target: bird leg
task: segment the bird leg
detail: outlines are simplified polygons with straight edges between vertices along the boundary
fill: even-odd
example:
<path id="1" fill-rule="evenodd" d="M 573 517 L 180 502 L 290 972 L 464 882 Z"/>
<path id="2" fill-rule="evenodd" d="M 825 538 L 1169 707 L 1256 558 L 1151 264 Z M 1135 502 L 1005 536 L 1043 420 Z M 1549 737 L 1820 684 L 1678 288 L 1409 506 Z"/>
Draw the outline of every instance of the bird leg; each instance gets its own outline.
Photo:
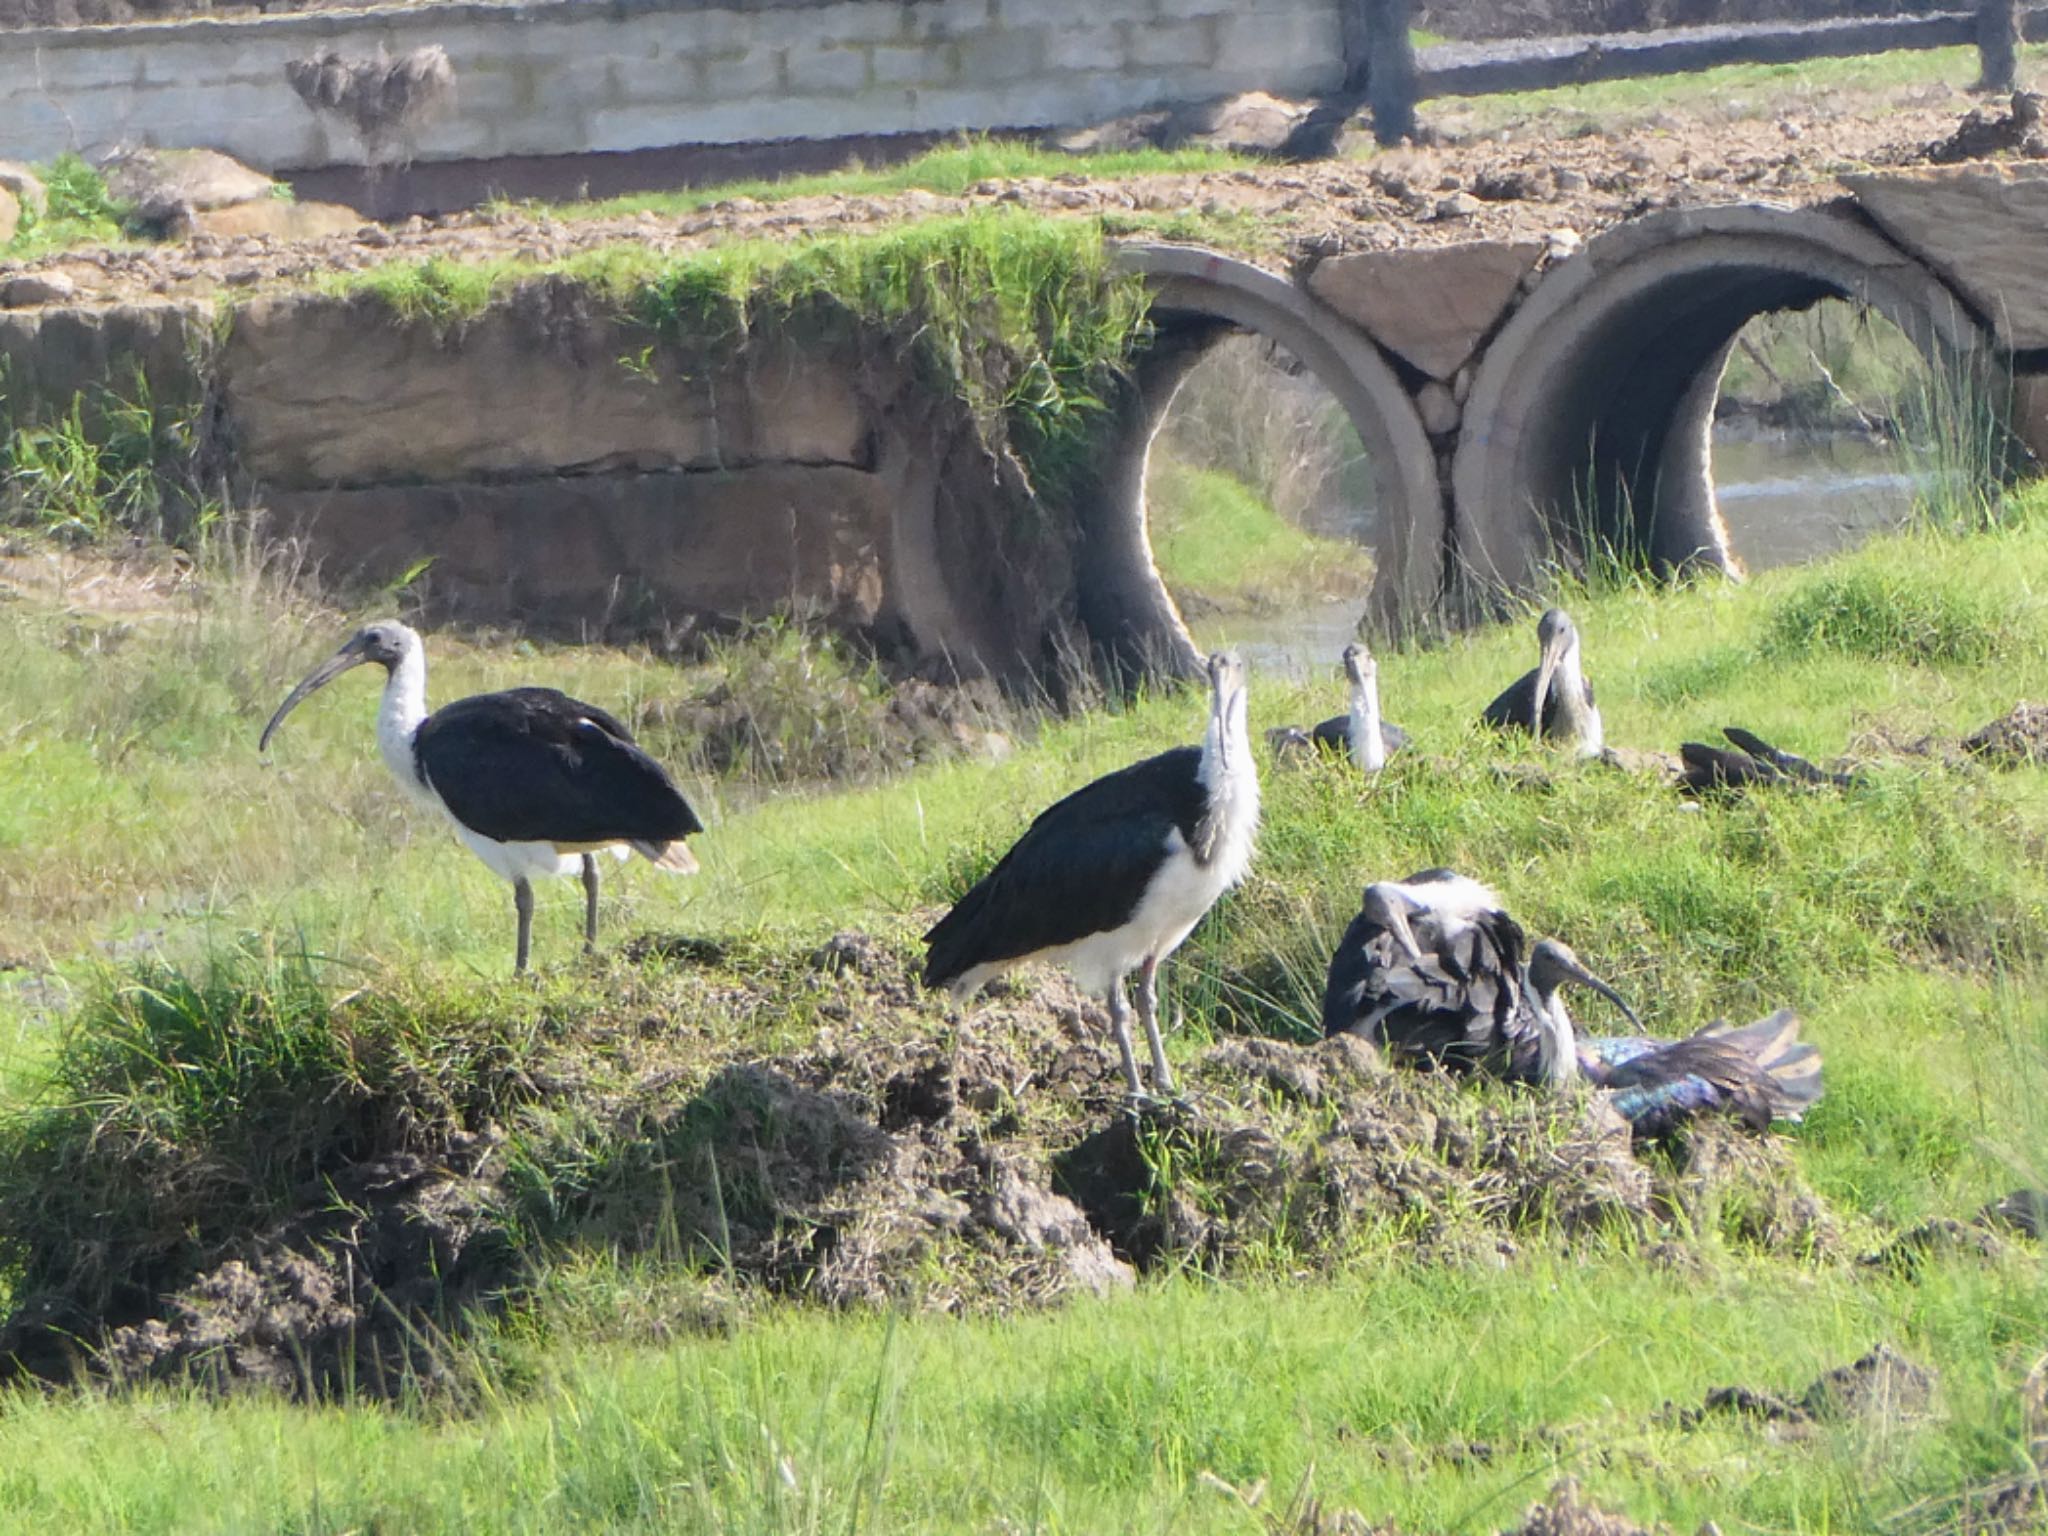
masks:
<path id="1" fill-rule="evenodd" d="M 582 882 L 586 895 L 585 952 L 594 953 L 597 933 L 599 894 L 599 872 L 595 856 L 588 851 L 581 855 Z"/>
<path id="2" fill-rule="evenodd" d="M 1155 1090 L 1164 1095 L 1172 1095 L 1175 1091 L 1172 1073 L 1167 1063 L 1157 1019 L 1156 973 L 1158 961 L 1156 957 L 1148 957 L 1139 972 L 1138 1011 L 1147 1034 L 1153 1069 Z"/>
<path id="3" fill-rule="evenodd" d="M 1129 1027 L 1129 1009 L 1125 994 L 1123 977 L 1119 976 L 1113 982 L 1108 995 L 1108 1002 L 1111 1026 L 1120 1052 L 1124 1074 L 1131 1094 L 1135 1097 L 1143 1097 L 1143 1089 Z"/>
<path id="4" fill-rule="evenodd" d="M 514 882 L 515 906 L 517 917 L 517 934 L 515 972 L 524 972 L 528 965 L 534 898 L 530 881 L 522 876 Z"/>

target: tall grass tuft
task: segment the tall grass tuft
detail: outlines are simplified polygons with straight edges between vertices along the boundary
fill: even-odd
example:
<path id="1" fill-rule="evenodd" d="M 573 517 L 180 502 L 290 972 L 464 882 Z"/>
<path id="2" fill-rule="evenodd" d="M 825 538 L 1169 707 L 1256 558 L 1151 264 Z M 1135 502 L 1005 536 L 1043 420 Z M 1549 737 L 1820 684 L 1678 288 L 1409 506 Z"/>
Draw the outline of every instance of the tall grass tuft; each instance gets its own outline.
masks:
<path id="1" fill-rule="evenodd" d="M 352 1006 L 332 1002 L 316 959 L 303 950 L 236 950 L 213 952 L 189 967 L 153 958 L 91 977 L 84 1000 L 67 1020 L 43 1085 L 0 1117 L 0 1261 L 20 1309 L 113 1319 L 205 1260 L 215 1244 L 259 1230 L 304 1199 L 305 1188 L 354 1160 L 402 1149 L 426 1151 L 521 1097 L 519 1031 L 448 997 L 425 1009 L 394 995 L 366 996 Z"/>

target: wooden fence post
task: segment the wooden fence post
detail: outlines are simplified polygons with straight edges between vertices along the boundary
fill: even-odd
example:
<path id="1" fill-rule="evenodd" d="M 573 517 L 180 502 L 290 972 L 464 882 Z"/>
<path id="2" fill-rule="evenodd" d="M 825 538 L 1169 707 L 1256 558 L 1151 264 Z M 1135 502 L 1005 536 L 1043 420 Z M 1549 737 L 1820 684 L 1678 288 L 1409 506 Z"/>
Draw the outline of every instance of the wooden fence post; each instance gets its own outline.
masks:
<path id="1" fill-rule="evenodd" d="M 1347 0 L 1344 19 L 1349 81 L 1355 90 L 1362 63 L 1366 98 L 1372 114 L 1375 139 L 1382 146 L 1394 145 L 1416 132 L 1417 68 L 1410 32 L 1415 0 Z"/>
<path id="2" fill-rule="evenodd" d="M 1974 89 L 1990 92 L 2011 92 L 2017 87 L 2018 49 L 2023 38 L 2021 0 L 1978 0 L 1977 21 L 1977 40 L 1980 53 L 1980 77 Z"/>

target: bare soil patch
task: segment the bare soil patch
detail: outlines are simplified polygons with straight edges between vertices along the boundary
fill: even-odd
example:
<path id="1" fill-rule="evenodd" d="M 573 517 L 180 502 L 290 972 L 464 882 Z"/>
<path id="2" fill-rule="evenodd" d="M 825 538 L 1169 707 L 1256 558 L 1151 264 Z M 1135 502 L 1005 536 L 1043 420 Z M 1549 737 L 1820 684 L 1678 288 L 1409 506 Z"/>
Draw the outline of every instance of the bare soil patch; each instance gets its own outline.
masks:
<path id="1" fill-rule="evenodd" d="M 621 243 L 676 254 L 735 239 L 785 240 L 805 233 L 871 230 L 979 208 L 1016 206 L 1048 215 L 1099 217 L 1111 233 L 1141 237 L 1189 213 L 1235 230 L 1262 255 L 1281 259 L 1493 239 L 1541 240 L 1562 229 L 1581 236 L 1655 210 L 1747 201 L 1810 205 L 1842 196 L 1836 176 L 1847 169 L 1922 164 L 1955 130 L 1963 95 L 1934 86 L 1923 101 L 1874 114 L 1858 101 L 1794 104 L 1772 119 L 1718 123 L 1673 115 L 1646 129 L 1553 138 L 1488 137 L 1390 151 L 1371 158 L 1199 173 L 1108 178 L 1090 176 L 1085 159 L 1059 178 L 991 179 L 956 197 L 915 190 L 889 195 L 819 194 L 765 202 L 736 196 L 683 215 L 650 213 L 590 218 L 522 208 L 490 208 L 313 238 L 204 234 L 162 245 L 71 251 L 30 262 L 0 263 L 0 280 L 29 272 L 62 274 L 75 288 L 67 303 L 96 304 L 262 293 L 396 262 L 439 258 L 475 263 L 509 259 L 543 265 Z"/>
<path id="2" fill-rule="evenodd" d="M 911 957 L 861 934 L 844 934 L 813 953 L 736 955 L 717 946 L 650 938 L 635 953 L 673 957 L 660 1004 L 622 966 L 604 1015 L 555 1021 L 519 1049 L 484 1036 L 445 1056 L 462 1067 L 453 1114 L 437 1128 L 404 1103 L 353 1102 L 302 1185 L 260 1222 L 234 1214 L 240 1175 L 210 1152 L 95 1131 L 68 1166 L 88 1185 L 132 1186 L 114 1203 L 147 1214 L 138 1231 L 104 1223 L 95 1252 L 81 1257 L 39 1201 L 0 1203 L 0 1240 L 50 1283 L 23 1296 L 0 1336 L 0 1356 L 31 1376 L 188 1377 L 316 1394 L 430 1385 L 447 1373 L 440 1340 L 521 1291 L 539 1247 L 664 1252 L 714 1285 L 841 1306 L 899 1302 L 944 1310 L 1009 1310 L 1122 1288 L 1158 1267 L 1236 1273 L 1285 1249 L 1290 1267 L 1335 1264 L 1362 1244 L 1394 1240 L 1430 1262 L 1500 1264 L 1528 1234 L 1718 1229 L 1728 1241 L 1798 1256 L 1840 1251 L 1831 1216 L 1798 1178 L 1785 1145 L 1710 1126 L 1666 1154 L 1636 1157 L 1626 1125 L 1603 1104 L 1387 1070 L 1363 1043 L 1226 1039 L 1186 1067 L 1187 1102 L 1137 1115 L 1127 1112 L 1098 1009 L 1054 976 L 1001 987 L 963 1018 L 919 989 Z M 795 1014 L 817 1021 L 803 1048 L 759 1056 L 746 1047 Z M 425 1085 L 419 1103 L 447 1103 L 451 1090 Z"/>

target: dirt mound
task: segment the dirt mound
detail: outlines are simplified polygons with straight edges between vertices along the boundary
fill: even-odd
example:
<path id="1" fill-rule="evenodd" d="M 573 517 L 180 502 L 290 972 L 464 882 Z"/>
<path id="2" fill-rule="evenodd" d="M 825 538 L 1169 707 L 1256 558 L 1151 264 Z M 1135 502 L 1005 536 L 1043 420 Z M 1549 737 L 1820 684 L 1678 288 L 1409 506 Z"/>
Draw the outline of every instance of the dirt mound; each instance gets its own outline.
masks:
<path id="1" fill-rule="evenodd" d="M 145 1143 L 101 1122 L 45 1121 L 34 1147 L 0 1147 L 17 1183 L 57 1166 L 90 1190 L 97 1251 L 81 1266 L 74 1221 L 39 1222 L 36 1200 L 0 1204 L 0 1240 L 37 1284 L 5 1327 L 0 1354 L 34 1375 L 186 1376 L 315 1392 L 433 1385 L 445 1372 L 435 1342 L 521 1290 L 532 1245 L 659 1253 L 722 1283 L 837 1305 L 896 1302 L 943 1309 L 1007 1309 L 1128 1287 L 1140 1269 L 1191 1266 L 1220 1274 L 1283 1249 L 1302 1267 L 1336 1262 L 1361 1234 L 1383 1230 L 1441 1261 L 1500 1263 L 1523 1233 L 1651 1232 L 1665 1215 L 1770 1249 L 1806 1253 L 1831 1244 L 1831 1225 L 1778 1146 L 1717 1128 L 1639 1162 L 1625 1124 L 1597 1097 L 1569 1099 L 1388 1069 L 1364 1043 L 1226 1039 L 1186 1066 L 1187 1101 L 1136 1115 L 1127 1110 L 1099 1011 L 1058 976 L 1003 985 L 964 1016 L 920 989 L 912 955 L 849 932 L 803 953 L 647 939 L 633 946 L 644 969 L 612 978 L 602 1015 L 490 1026 L 455 1020 L 459 1050 L 421 1031 L 418 999 L 399 1008 L 414 1055 L 388 1074 L 376 1065 L 373 1005 L 359 999 L 332 1027 L 346 1031 L 349 1109 L 288 1161 L 315 1172 L 280 1196 L 229 1163 L 272 1156 L 264 1126 L 214 1126 L 204 1144 Z M 288 1094 L 244 1084 L 243 1101 L 279 1112 L 329 1090 L 295 1079 Z M 144 1041 L 121 1070 L 176 1056 Z M 802 1043 L 763 1055 L 753 1045 L 771 1036 Z"/>
<path id="2" fill-rule="evenodd" d="M 2005 716 L 1990 722 L 1963 740 L 1964 751 L 1999 766 L 2016 766 L 2048 761 L 2048 705 L 2021 701 Z"/>
<path id="3" fill-rule="evenodd" d="M 2012 95 L 2007 112 L 1971 110 L 1951 134 L 1926 146 L 1925 158 L 1932 164 L 1950 164 L 2008 154 L 2029 158 L 2048 158 L 2048 131 L 2044 131 L 2043 116 L 2048 100 L 2039 94 L 2019 90 Z"/>
<path id="4" fill-rule="evenodd" d="M 1853 1363 L 1824 1372 L 1796 1400 L 1765 1389 L 1739 1385 L 1712 1389 L 1698 1409 L 1684 1411 L 1676 1417 L 1683 1427 L 1692 1428 L 1718 1413 L 1740 1413 L 1803 1432 L 1822 1422 L 1857 1418 L 1893 1424 L 1924 1419 L 1932 1412 L 1938 1381 L 1937 1373 L 1910 1360 L 1888 1344 L 1880 1343 Z"/>

